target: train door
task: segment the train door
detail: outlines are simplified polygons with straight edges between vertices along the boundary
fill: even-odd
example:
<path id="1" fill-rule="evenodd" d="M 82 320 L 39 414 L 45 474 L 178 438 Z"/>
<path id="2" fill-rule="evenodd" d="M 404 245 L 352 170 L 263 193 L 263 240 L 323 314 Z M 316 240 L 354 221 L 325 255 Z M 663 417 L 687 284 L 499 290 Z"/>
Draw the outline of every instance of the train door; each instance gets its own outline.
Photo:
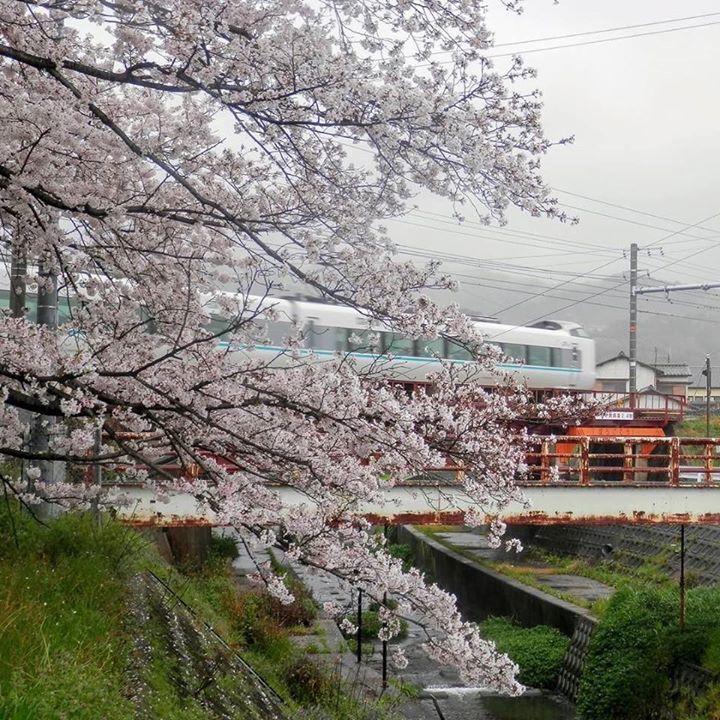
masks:
<path id="1" fill-rule="evenodd" d="M 577 343 L 572 343 L 570 350 L 570 367 L 572 371 L 570 374 L 569 385 L 571 387 L 575 387 L 577 383 L 577 379 L 580 375 L 582 370 L 582 355 Z"/>
<path id="2" fill-rule="evenodd" d="M 567 343 L 563 341 L 562 348 L 557 348 L 553 350 L 553 366 L 561 370 L 561 373 L 556 371 L 554 383 L 558 386 L 572 389 L 577 387 L 578 383 L 578 379 L 582 377 L 582 354 L 577 343 L 571 342 Z"/>

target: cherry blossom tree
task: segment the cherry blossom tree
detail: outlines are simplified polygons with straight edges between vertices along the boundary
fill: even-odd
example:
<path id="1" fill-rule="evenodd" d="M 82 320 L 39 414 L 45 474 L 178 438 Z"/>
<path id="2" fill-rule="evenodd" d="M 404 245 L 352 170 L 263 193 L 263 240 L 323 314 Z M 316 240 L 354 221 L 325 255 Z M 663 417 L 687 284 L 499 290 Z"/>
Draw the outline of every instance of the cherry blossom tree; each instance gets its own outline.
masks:
<path id="1" fill-rule="evenodd" d="M 450 596 L 392 558 L 356 512 L 362 503 L 379 499 L 385 486 L 449 461 L 462 465 L 464 489 L 474 502 L 473 522 L 518 495 L 514 482 L 523 465 L 523 442 L 512 439 L 530 399 L 520 386 L 489 393 L 468 373 L 451 364 L 440 365 L 428 393 L 409 393 L 387 381 L 382 362 L 360 369 L 349 355 L 320 363 L 300 351 L 303 327 L 289 333 L 284 363 L 272 363 L 245 350 L 263 342 L 274 320 L 274 298 L 290 286 L 356 309 L 369 319 L 415 338 L 453 337 L 477 352 L 478 367 L 493 368 L 495 359 L 456 307 L 442 308 L 429 301 L 426 289 L 453 287 L 434 264 L 421 267 L 397 260 L 381 222 L 404 212 L 419 191 L 435 193 L 489 221 L 501 221 L 511 205 L 535 215 L 557 215 L 538 172 L 538 159 L 550 146 L 540 127 L 538 93 L 524 90 L 533 74 L 517 58 L 501 71 L 485 56 L 493 41 L 480 0 L 174 0 L 163 3 L 139 0 L 0 0 L 0 219 L 3 244 L 28 285 L 47 296 L 57 285 L 67 316 L 59 327 L 34 323 L 23 310 L 0 315 L 0 453 L 29 465 L 34 497 L 77 497 L 78 485 L 44 483 L 42 461 L 120 468 L 161 491 L 189 490 L 225 522 L 305 562 L 337 573 L 379 600 L 387 592 L 401 601 L 396 612 L 420 611 L 427 620 L 429 653 L 460 668 L 467 679 L 515 692 L 514 666 L 460 617 Z M 29 412 L 56 426 L 45 448 L 28 444 Z M 293 486 L 309 499 L 302 507 L 284 508 L 274 484 Z M 278 595 L 285 592 L 269 574 L 265 580 Z M 4 480 L 18 493 L 23 484 L 8 475 Z"/>

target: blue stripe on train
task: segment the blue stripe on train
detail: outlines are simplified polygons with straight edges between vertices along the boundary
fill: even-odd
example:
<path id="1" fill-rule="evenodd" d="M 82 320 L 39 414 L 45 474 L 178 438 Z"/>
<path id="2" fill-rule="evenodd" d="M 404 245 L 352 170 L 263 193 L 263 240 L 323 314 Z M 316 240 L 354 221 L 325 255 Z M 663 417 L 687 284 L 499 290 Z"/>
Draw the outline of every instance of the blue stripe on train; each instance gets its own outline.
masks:
<path id="1" fill-rule="evenodd" d="M 515 363 L 497 363 L 498 367 L 509 369 L 519 369 L 537 371 L 568 372 L 579 373 L 583 371 L 579 368 L 557 367 L 539 366 Z M 421 357 L 393 355 L 393 361 L 401 361 L 431 364 L 441 362 L 437 359 Z M 337 351 L 301 349 L 301 353 L 308 355 L 314 354 L 315 355 L 334 356 Z M 271 351 L 277 353 L 287 352 L 287 348 L 275 346 L 266 346 L 255 346 L 254 350 L 267 352 Z M 364 353 L 350 352 L 349 355 L 356 358 L 376 360 L 385 356 L 369 353 Z M 447 359 L 454 363 L 465 364 L 472 361 Z M 222 342 L 218 344 L 222 347 L 228 347 L 229 343 Z"/>

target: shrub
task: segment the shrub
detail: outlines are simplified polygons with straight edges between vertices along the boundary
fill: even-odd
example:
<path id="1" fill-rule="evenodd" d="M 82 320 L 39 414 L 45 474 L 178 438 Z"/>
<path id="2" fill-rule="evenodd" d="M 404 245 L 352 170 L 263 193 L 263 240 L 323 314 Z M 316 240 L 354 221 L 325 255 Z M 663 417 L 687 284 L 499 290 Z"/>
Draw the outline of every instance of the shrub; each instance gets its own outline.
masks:
<path id="1" fill-rule="evenodd" d="M 210 543 L 210 557 L 234 560 L 239 556 L 236 540 L 231 535 L 221 535 L 212 533 Z"/>
<path id="2" fill-rule="evenodd" d="M 289 604 L 284 604 L 274 597 L 270 598 L 272 613 L 279 624 L 287 629 L 296 626 L 309 627 L 317 617 L 317 608 L 312 597 L 304 585 L 291 576 L 286 576 L 285 581 L 290 591 L 294 596 L 294 601 Z"/>
<path id="3" fill-rule="evenodd" d="M 403 565 L 403 569 L 406 571 L 411 567 L 413 558 L 412 548 L 408 544 L 394 543 L 388 543 L 385 550 L 392 556 L 401 560 Z"/>
<path id="4" fill-rule="evenodd" d="M 686 620 L 684 629 L 680 631 L 677 619 L 670 627 L 673 656 L 676 661 L 684 661 L 705 665 L 705 656 L 712 665 L 711 658 L 720 656 L 720 648 L 718 644 L 720 640 L 720 588 L 716 587 L 697 587 L 690 590 L 686 593 Z M 717 671 L 720 666 L 713 667 L 706 665 L 707 669 Z"/>
<path id="5" fill-rule="evenodd" d="M 640 720 L 654 717 L 668 701 L 670 667 L 673 659 L 671 637 L 677 624 L 678 602 L 677 593 L 667 590 L 625 587 L 617 591 L 610 601 L 603 617 L 592 636 L 580 685 L 577 706 L 579 717 L 585 720 Z"/>
<path id="6" fill-rule="evenodd" d="M 362 620 L 361 633 L 362 640 L 367 641 L 377 639 L 382 626 L 379 616 L 380 603 L 370 603 L 370 609 L 362 612 L 361 616 Z M 400 632 L 391 640 L 401 640 L 408 636 L 408 625 L 406 621 L 400 620 Z M 345 614 L 344 618 L 354 625 L 357 625 L 357 612 Z M 387 604 L 390 609 L 394 609 L 397 605 L 396 601 L 388 600 Z M 356 639 L 356 632 L 351 636 Z"/>
<path id="7" fill-rule="evenodd" d="M 570 641 L 568 637 L 555 628 L 543 625 L 538 625 L 531 628 L 523 628 L 506 618 L 489 618 L 480 625 L 483 636 L 494 641 L 499 651 L 507 654 L 520 667 L 519 680 L 524 684 L 537 688 L 554 689 L 561 669 L 564 656 Z"/>
<path id="8" fill-rule="evenodd" d="M 322 667 L 306 655 L 301 655 L 288 666 L 285 673 L 285 680 L 291 697 L 299 703 L 319 703 L 323 696 L 327 694 L 330 688 L 330 680 Z"/>
<path id="9" fill-rule="evenodd" d="M 712 672 L 720 672 L 720 589 L 716 587 L 700 587 L 689 590 L 686 595 L 686 619 L 684 629 L 679 627 L 679 596 L 676 588 L 648 588 L 636 589 L 625 587 L 616 592 L 609 602 L 605 613 L 592 638 L 580 686 L 578 701 L 579 716 L 585 720 L 604 719 L 641 720 L 654 717 L 664 707 L 670 703 L 669 678 L 674 667 L 683 662 L 699 663 Z M 708 702 L 714 703 L 718 694 L 716 689 Z M 691 698 L 693 704 L 698 698 Z"/>

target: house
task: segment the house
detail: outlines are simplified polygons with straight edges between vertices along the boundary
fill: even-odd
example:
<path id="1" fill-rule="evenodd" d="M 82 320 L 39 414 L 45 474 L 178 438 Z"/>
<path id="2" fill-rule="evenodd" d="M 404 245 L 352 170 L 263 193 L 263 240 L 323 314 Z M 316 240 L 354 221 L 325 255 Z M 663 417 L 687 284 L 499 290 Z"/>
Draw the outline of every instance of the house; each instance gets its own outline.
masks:
<path id="1" fill-rule="evenodd" d="M 654 391 L 661 394 L 688 397 L 688 388 L 692 380 L 692 372 L 686 363 L 659 363 L 653 364 L 637 361 L 636 385 L 638 392 L 649 391 Z M 595 389 L 606 392 L 625 393 L 629 392 L 629 358 L 622 351 L 615 356 L 596 364 L 596 382 Z"/>
<path id="2" fill-rule="evenodd" d="M 688 403 L 695 405 L 705 405 L 707 398 L 707 389 L 704 383 L 701 385 L 693 385 L 688 388 L 687 393 Z M 710 389 L 710 403 L 714 405 L 720 404 L 720 387 L 716 386 L 712 386 Z"/>

